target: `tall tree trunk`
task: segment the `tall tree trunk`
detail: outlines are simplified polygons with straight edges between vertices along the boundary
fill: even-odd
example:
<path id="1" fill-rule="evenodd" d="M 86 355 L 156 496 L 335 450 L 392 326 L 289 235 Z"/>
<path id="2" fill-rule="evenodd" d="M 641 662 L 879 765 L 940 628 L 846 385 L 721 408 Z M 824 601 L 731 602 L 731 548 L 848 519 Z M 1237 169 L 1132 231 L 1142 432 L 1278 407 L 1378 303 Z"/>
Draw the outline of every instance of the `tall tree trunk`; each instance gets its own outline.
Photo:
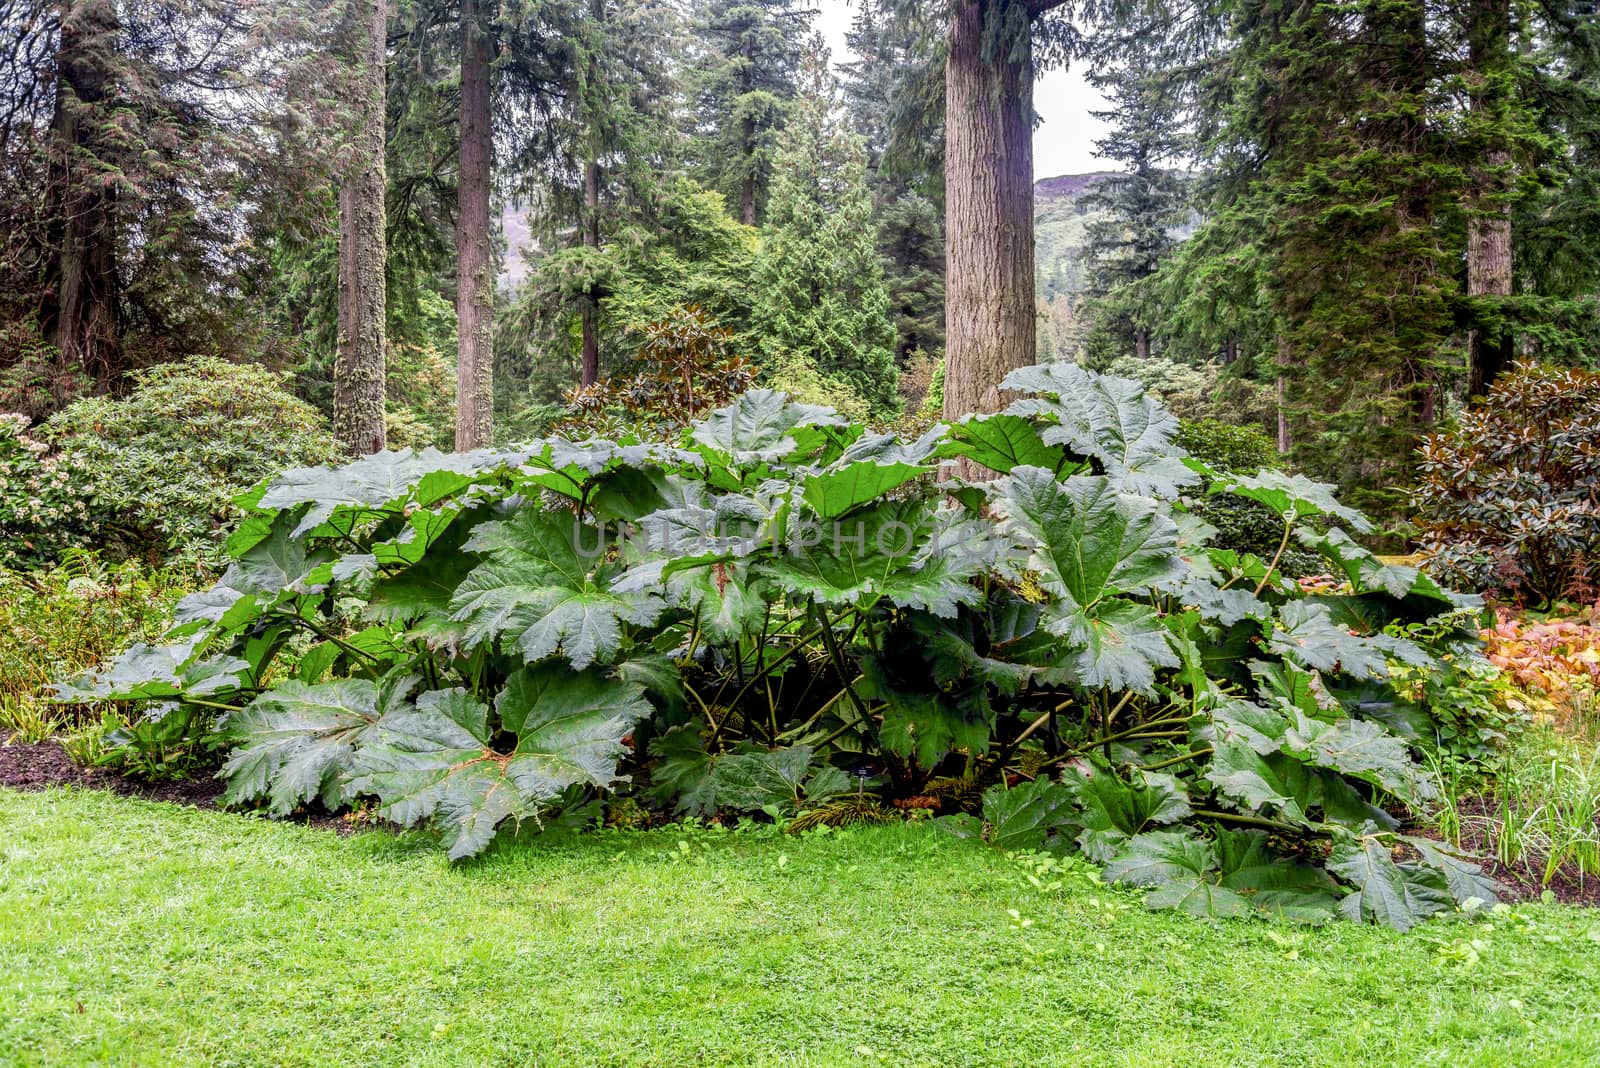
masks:
<path id="1" fill-rule="evenodd" d="M 599 374 L 598 308 L 597 295 L 590 291 L 581 298 L 581 316 L 582 338 L 580 384 L 586 386 L 596 384 Z M 599 221 L 600 164 L 592 158 L 587 161 L 585 169 L 583 243 L 585 247 L 598 250 L 600 242 Z"/>
<path id="2" fill-rule="evenodd" d="M 1467 290 L 1495 319 L 1513 292 L 1512 253 L 1512 161 L 1507 126 L 1510 120 L 1512 63 L 1510 0 L 1474 0 L 1469 12 L 1468 58 L 1471 80 L 1470 107 L 1475 122 L 1480 125 L 1483 148 L 1481 157 L 1471 169 L 1471 188 L 1468 201 Z M 1502 322 L 1479 323 L 1469 333 L 1469 397 L 1483 396 L 1514 357 L 1515 338 L 1508 325 Z"/>
<path id="3" fill-rule="evenodd" d="M 490 173 L 491 159 L 489 62 L 490 52 L 483 0 L 461 0 L 461 93 L 458 207 L 455 239 L 458 267 L 456 307 L 458 324 L 457 410 L 456 447 L 461 452 L 490 445 L 493 438 L 493 288 L 490 222 Z"/>
<path id="4" fill-rule="evenodd" d="M 754 165 L 754 158 L 756 151 L 756 125 L 754 116 L 747 112 L 742 123 L 743 146 L 746 157 L 740 191 L 741 218 L 744 225 L 753 227 L 757 225 L 757 177 Z M 747 32 L 742 46 L 744 79 L 748 82 L 753 61 L 753 42 Z M 750 90 L 747 83 L 745 89 Z"/>
<path id="5" fill-rule="evenodd" d="M 41 325 L 58 352 L 61 371 L 86 373 L 102 392 L 121 371 L 119 339 L 120 284 L 117 269 L 115 191 L 100 181 L 102 168 L 114 167 L 99 131 L 110 119 L 107 109 L 115 89 L 119 21 L 113 0 L 63 0 L 57 68 L 57 98 L 52 124 L 51 184 L 54 258 L 48 269 L 47 292 L 41 312 Z"/>
<path id="6" fill-rule="evenodd" d="M 339 332 L 334 377 L 334 435 L 348 453 L 359 456 L 383 450 L 386 443 L 385 412 L 385 269 L 386 265 L 385 162 L 387 0 L 366 0 L 356 8 L 355 42 L 357 134 L 340 189 Z"/>
<path id="7" fill-rule="evenodd" d="M 1004 404 L 999 384 L 1008 372 L 1036 361 L 1031 121 L 1033 69 L 1030 47 L 1022 47 L 1022 59 L 1004 43 L 984 42 L 986 20 L 998 27 L 1005 18 L 1004 6 L 1026 7 L 1017 0 L 956 0 L 951 13 L 946 74 L 946 343 L 945 418 L 998 410 Z"/>
<path id="8" fill-rule="evenodd" d="M 1275 384 L 1276 408 L 1276 446 L 1280 455 L 1288 455 L 1293 445 L 1289 418 L 1287 380 L 1285 372 L 1291 357 L 1291 346 L 1286 336 L 1279 334 L 1277 341 L 1277 349 L 1279 369 Z"/>

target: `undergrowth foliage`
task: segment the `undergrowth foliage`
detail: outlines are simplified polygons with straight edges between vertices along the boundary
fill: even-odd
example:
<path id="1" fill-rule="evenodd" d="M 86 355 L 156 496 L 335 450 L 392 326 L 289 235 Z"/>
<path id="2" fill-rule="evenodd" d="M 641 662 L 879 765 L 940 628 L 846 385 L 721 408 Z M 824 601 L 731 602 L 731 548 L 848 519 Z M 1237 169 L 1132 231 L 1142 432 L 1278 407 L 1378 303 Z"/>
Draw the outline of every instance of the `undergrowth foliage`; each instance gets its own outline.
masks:
<path id="1" fill-rule="evenodd" d="M 1445 579 L 1541 608 L 1565 596 L 1587 604 L 1600 595 L 1600 501 L 1594 489 L 1600 482 L 1600 372 L 1525 364 L 1496 381 L 1484 402 L 1464 414 L 1456 428 L 1429 438 L 1423 445 L 1416 502 L 1430 571 Z"/>
<path id="2" fill-rule="evenodd" d="M 206 710 L 229 746 L 226 801 L 284 814 L 317 800 L 332 809 L 366 797 L 399 823 L 433 822 L 454 858 L 481 852 L 503 824 L 578 811 L 619 792 L 686 815 L 745 814 L 856 822 L 933 809 L 941 826 L 1010 849 L 1078 850 L 1126 882 L 1155 886 L 1150 903 L 1218 917 L 1266 911 L 1313 922 L 1337 913 L 1400 927 L 1494 890 L 1474 866 L 1436 844 L 1399 835 L 1395 810 L 1422 802 L 1431 789 L 1416 757 L 1437 736 L 1414 679 L 1470 652 L 1471 608 L 1414 569 L 1384 566 L 1344 532 L 1368 529 L 1321 484 L 1273 471 L 1218 477 L 1173 444 L 1177 421 L 1132 383 L 1063 364 L 1015 371 L 1004 386 L 1026 396 L 1004 412 L 940 426 L 913 440 L 872 432 L 772 391 L 751 390 L 669 442 L 549 440 L 476 454 L 382 453 L 343 467 L 298 470 L 252 492 L 228 547 L 234 562 L 216 587 L 183 600 L 165 645 L 136 647 L 100 672 L 61 687 L 62 698 L 144 702 L 155 717 L 177 708 Z M 1277 517 L 1282 533 L 1268 558 L 1206 545 L 1213 533 L 1186 504 L 1210 494 L 1255 501 Z M 1308 594 L 1276 565 L 1292 545 L 1319 552 L 1350 592 Z M 938 481 L 941 465 L 963 456 L 995 472 L 991 482 Z"/>

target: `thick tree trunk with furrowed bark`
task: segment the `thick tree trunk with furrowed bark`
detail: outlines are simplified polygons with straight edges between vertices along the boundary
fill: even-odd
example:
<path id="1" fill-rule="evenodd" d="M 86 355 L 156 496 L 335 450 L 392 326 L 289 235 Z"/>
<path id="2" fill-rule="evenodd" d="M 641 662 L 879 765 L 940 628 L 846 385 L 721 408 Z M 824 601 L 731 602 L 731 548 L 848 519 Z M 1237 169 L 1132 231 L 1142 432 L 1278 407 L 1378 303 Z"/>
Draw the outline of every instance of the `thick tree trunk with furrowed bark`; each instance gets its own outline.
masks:
<path id="1" fill-rule="evenodd" d="M 56 57 L 57 101 L 52 123 L 52 153 L 50 193 L 55 221 L 52 236 L 54 254 L 47 270 L 47 288 L 40 314 L 41 327 L 57 350 L 62 371 L 87 373 L 103 391 L 121 371 L 119 336 L 120 286 L 116 254 L 117 228 L 114 187 L 100 181 L 106 147 L 101 132 L 114 89 L 116 54 L 120 23 L 113 0 L 82 0 L 63 6 L 59 50 Z"/>
<path id="2" fill-rule="evenodd" d="M 356 105 L 358 130 L 340 187 L 339 327 L 334 379 L 333 427 L 336 438 L 350 455 L 361 456 L 382 450 L 386 445 L 385 416 L 385 296 L 386 239 L 385 232 L 386 0 L 366 0 L 357 7 L 356 46 Z"/>
<path id="3" fill-rule="evenodd" d="M 591 292 L 581 297 L 581 359 L 580 382 L 582 386 L 595 385 L 599 376 L 598 304 L 597 295 Z M 585 247 L 598 250 L 600 242 L 599 224 L 600 164 L 592 157 L 585 166 L 583 242 Z"/>
<path id="4" fill-rule="evenodd" d="M 1036 362 L 1031 124 L 1033 66 L 1026 46 L 1020 59 L 1008 50 L 1002 60 L 992 58 L 984 40 L 985 21 L 1003 18 L 1000 6 L 1020 0 L 957 0 L 951 12 L 946 73 L 947 336 L 944 417 L 997 411 L 1005 402 L 998 384 L 1010 370 Z"/>
<path id="5" fill-rule="evenodd" d="M 461 17 L 462 33 L 460 143 L 456 234 L 458 347 L 456 449 L 464 451 L 491 445 L 493 433 L 493 271 L 490 226 L 490 172 L 491 158 L 489 70 L 490 52 L 486 20 L 481 0 L 462 0 Z"/>

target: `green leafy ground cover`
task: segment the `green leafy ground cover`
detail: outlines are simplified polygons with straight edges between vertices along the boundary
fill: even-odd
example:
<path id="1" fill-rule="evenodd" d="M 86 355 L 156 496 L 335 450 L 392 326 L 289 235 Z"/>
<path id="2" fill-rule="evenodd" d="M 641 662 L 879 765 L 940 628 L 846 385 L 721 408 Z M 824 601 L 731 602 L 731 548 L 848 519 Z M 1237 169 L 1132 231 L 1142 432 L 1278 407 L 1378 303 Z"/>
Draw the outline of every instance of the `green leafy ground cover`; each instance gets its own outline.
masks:
<path id="1" fill-rule="evenodd" d="M 0 793 L 0 1062 L 8 1064 L 360 1064 L 675 1065 L 703 1064 L 1158 1065 L 1579 1065 L 1600 1062 L 1600 922 L 1592 912 L 1528 905 L 1473 920 L 1444 919 L 1408 934 L 1352 923 L 1309 929 L 1147 912 L 1132 892 L 1097 887 L 1083 874 L 1029 871 L 1000 852 L 908 824 L 807 837 L 669 830 L 588 835 L 557 843 L 501 840 L 479 861 L 451 865 L 427 832 L 337 837 L 328 831 L 85 792 Z"/>

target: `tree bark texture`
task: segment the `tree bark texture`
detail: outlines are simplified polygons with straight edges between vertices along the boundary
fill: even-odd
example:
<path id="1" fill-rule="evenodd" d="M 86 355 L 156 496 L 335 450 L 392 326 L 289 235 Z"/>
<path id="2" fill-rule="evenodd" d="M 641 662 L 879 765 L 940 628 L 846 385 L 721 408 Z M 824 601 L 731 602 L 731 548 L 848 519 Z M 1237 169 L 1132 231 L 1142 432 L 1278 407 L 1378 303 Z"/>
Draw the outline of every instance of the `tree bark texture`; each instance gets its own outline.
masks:
<path id="1" fill-rule="evenodd" d="M 460 452 L 491 445 L 493 433 L 493 271 L 490 224 L 490 173 L 492 146 L 490 131 L 490 49 L 483 0 L 462 0 L 461 102 L 457 221 L 456 225 L 458 350 L 456 447 Z"/>
<path id="2" fill-rule="evenodd" d="M 335 437 L 350 455 L 360 456 L 380 451 L 385 447 L 386 306 L 385 161 L 387 0 L 365 0 L 357 6 L 355 88 L 358 129 L 340 186 L 339 327 L 335 367 L 333 425 Z"/>
<path id="3" fill-rule="evenodd" d="M 42 329 L 58 351 L 61 371 L 86 373 L 102 392 L 120 372 L 119 317 L 121 290 L 117 268 L 117 220 L 114 188 L 99 181 L 102 167 L 114 166 L 97 131 L 110 120 L 108 109 L 114 102 L 119 21 L 113 0 L 79 0 L 61 4 L 60 48 L 57 57 L 57 101 L 52 123 L 52 165 L 51 184 L 54 257 L 48 269 L 47 289 L 40 316 Z"/>
<path id="4" fill-rule="evenodd" d="M 581 298 L 581 359 L 580 386 L 592 386 L 599 380 L 598 294 L 588 292 Z M 585 169 L 583 243 L 585 247 L 598 250 L 600 242 L 599 224 L 600 164 L 592 158 L 587 161 Z"/>
<path id="5" fill-rule="evenodd" d="M 993 59 L 983 40 L 985 20 L 1001 18 L 1000 6 L 1019 0 L 957 0 L 952 9 L 946 72 L 946 192 L 947 220 L 946 317 L 947 335 L 944 416 L 948 419 L 997 410 L 1005 403 L 999 385 L 1006 373 L 1036 361 L 1031 119 L 1033 70 L 1031 58 Z"/>
<path id="6" fill-rule="evenodd" d="M 1469 11 L 1468 56 L 1471 78 L 1470 108 L 1484 146 L 1481 158 L 1470 171 L 1472 184 L 1468 203 L 1467 296 L 1495 305 L 1503 305 L 1513 292 L 1512 249 L 1512 203 L 1513 163 L 1506 133 L 1510 107 L 1511 24 L 1509 0 L 1475 0 Z M 1515 338 L 1508 324 L 1502 323 L 1477 324 L 1469 333 L 1469 397 L 1483 396 L 1514 357 Z"/>

